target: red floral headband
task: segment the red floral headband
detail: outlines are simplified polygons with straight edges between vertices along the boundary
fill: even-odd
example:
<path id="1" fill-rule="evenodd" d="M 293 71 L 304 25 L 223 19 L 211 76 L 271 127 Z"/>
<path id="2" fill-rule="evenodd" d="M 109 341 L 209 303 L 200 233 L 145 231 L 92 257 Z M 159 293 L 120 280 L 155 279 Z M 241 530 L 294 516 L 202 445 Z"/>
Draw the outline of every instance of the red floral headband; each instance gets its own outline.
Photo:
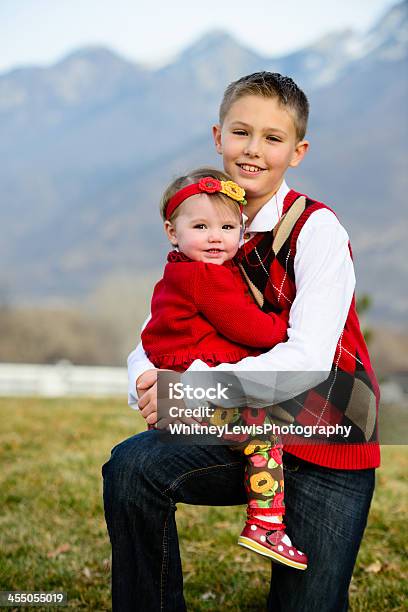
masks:
<path id="1" fill-rule="evenodd" d="M 245 190 L 232 181 L 221 181 L 212 177 L 203 177 L 196 183 L 188 185 L 176 192 L 168 202 L 165 212 L 165 217 L 168 221 L 176 209 L 180 204 L 190 196 L 202 193 L 206 193 L 210 194 L 217 193 L 222 193 L 228 196 L 239 204 L 241 214 L 244 205 L 247 203 L 245 199 Z"/>

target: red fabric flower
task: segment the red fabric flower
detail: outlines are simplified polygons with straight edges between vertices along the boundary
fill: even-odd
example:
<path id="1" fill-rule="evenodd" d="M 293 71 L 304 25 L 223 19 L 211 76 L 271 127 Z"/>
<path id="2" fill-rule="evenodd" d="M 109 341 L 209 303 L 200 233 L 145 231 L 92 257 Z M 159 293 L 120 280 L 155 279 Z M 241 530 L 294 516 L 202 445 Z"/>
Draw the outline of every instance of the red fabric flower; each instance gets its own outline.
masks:
<path id="1" fill-rule="evenodd" d="M 248 502 L 248 506 L 254 508 L 259 508 L 258 501 L 255 499 L 250 499 Z"/>
<path id="2" fill-rule="evenodd" d="M 268 455 L 272 458 L 280 465 L 282 464 L 282 454 L 280 449 L 283 447 L 280 445 L 278 445 L 270 449 Z"/>
<path id="3" fill-rule="evenodd" d="M 264 467 L 266 464 L 267 466 L 267 460 L 261 455 L 259 455 L 255 454 L 250 457 L 250 461 L 254 466 L 259 467 Z"/>
<path id="4" fill-rule="evenodd" d="M 266 411 L 265 409 L 257 409 L 247 408 L 242 411 L 242 417 L 245 423 L 249 425 L 262 425 L 265 419 Z"/>
<path id="5" fill-rule="evenodd" d="M 276 507 L 280 507 L 284 506 L 284 493 L 276 493 L 273 499 L 273 503 L 272 507 L 274 508 Z"/>
<path id="6" fill-rule="evenodd" d="M 207 193 L 211 193 L 220 192 L 222 188 L 221 182 L 217 179 L 211 178 L 213 177 L 204 177 L 206 178 L 201 178 L 198 183 L 198 186 L 200 190 Z"/>

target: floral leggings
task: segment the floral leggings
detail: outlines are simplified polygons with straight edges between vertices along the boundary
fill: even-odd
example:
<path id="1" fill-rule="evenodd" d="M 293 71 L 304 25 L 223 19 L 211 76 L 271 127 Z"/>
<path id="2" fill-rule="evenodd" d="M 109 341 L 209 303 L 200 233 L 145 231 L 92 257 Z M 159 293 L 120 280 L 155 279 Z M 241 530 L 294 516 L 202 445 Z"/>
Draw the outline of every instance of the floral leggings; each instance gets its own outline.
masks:
<path id="1" fill-rule="evenodd" d="M 284 478 L 282 462 L 282 445 L 277 435 L 271 435 L 267 437 L 254 438 L 249 435 L 240 434 L 236 436 L 224 436 L 228 440 L 234 441 L 238 444 L 232 448 L 243 453 L 247 459 L 244 483 L 248 500 L 247 514 L 249 520 L 255 516 L 270 515 L 281 516 L 285 514 L 284 493 Z M 242 411 L 227 409 L 217 408 L 211 418 L 211 423 L 219 425 L 230 423 L 237 425 L 262 425 L 269 419 L 266 409 L 253 409 L 248 408 Z"/>

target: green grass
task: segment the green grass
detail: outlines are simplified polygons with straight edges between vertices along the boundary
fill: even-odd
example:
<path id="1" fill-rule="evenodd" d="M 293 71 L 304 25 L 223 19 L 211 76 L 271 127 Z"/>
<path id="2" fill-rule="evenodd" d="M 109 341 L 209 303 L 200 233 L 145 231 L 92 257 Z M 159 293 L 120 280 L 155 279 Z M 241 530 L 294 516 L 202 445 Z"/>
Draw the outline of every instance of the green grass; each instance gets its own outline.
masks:
<path id="1" fill-rule="evenodd" d="M 68 592 L 69 609 L 103 611 L 110 609 L 110 548 L 103 517 L 100 470 L 113 445 L 144 427 L 141 417 L 127 408 L 123 400 L 81 400 L 1 399 L 0 404 L 0 552 L 0 590 L 59 590 Z M 187 604 L 191 611 L 264 611 L 269 579 L 269 562 L 235 545 L 243 514 L 242 508 L 210 508 L 183 506 L 176 512 L 180 531 Z M 356 612 L 406 610 L 408 595 L 404 580 L 408 572 L 408 563 L 402 552 L 408 549 L 404 522 L 407 505 L 407 482 L 403 480 L 408 464 L 407 447 L 383 447 L 383 466 L 377 473 L 377 487 L 364 540 L 351 586 L 351 607 Z"/>

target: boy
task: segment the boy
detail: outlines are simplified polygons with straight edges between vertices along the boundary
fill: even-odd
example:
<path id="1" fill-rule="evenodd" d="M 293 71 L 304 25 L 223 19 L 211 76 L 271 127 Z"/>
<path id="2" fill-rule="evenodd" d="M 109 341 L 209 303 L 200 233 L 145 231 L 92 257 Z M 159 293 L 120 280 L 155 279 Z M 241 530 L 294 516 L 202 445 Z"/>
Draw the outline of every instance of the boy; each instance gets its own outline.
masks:
<path id="1" fill-rule="evenodd" d="M 213 128 L 216 149 L 223 157 L 225 171 L 246 190 L 248 219 L 243 239 L 243 269 L 255 292 L 271 305 L 290 310 L 288 341 L 262 355 L 215 368 L 247 372 L 310 371 L 321 373 L 316 383 L 325 379 L 330 371 L 334 372 L 332 387 L 337 391 L 342 380 L 337 371 L 347 374 L 348 393 L 339 409 L 326 399 L 318 407 L 321 413 L 311 415 L 317 422 L 330 411 L 358 422 L 364 433 L 363 440 L 372 440 L 373 404 L 378 406 L 378 389 L 358 323 L 353 295 L 355 282 L 347 235 L 331 210 L 288 189 L 284 179 L 287 168 L 298 166 L 309 148 L 305 137 L 309 105 L 304 94 L 290 78 L 263 72 L 244 77 L 227 87 L 220 109 L 220 123 Z M 242 486 L 243 464 L 227 447 L 178 447 L 158 443 L 157 432 L 149 431 L 127 440 L 114 449 L 111 459 L 104 467 L 105 485 L 105 513 L 113 549 L 113 607 L 121 611 L 134 609 L 138 604 L 150 610 L 184 610 L 181 567 L 174 514 L 176 502 L 210 505 L 244 504 L 245 496 Z M 296 535 L 297 544 L 309 553 L 309 568 L 303 573 L 274 565 L 269 600 L 269 610 L 302 611 L 346 610 L 348 606 L 348 587 L 365 526 L 374 486 L 374 468 L 379 465 L 379 447 L 375 441 L 369 444 L 301 445 L 285 446 L 286 523 Z M 157 421 L 155 373 L 140 345 L 129 357 L 130 401 L 136 403 L 135 382 L 140 396 L 138 403 L 147 424 Z M 273 229 L 294 206 L 301 206 L 297 220 L 277 254 L 272 249 Z M 309 418 L 317 401 L 307 404 L 311 396 L 318 397 L 317 387 L 310 393 L 304 393 L 300 405 L 301 416 Z M 357 372 L 364 372 L 372 387 L 357 382 Z M 190 369 L 203 369 L 203 364 L 195 362 Z M 258 400 L 268 403 L 267 395 Z"/>

